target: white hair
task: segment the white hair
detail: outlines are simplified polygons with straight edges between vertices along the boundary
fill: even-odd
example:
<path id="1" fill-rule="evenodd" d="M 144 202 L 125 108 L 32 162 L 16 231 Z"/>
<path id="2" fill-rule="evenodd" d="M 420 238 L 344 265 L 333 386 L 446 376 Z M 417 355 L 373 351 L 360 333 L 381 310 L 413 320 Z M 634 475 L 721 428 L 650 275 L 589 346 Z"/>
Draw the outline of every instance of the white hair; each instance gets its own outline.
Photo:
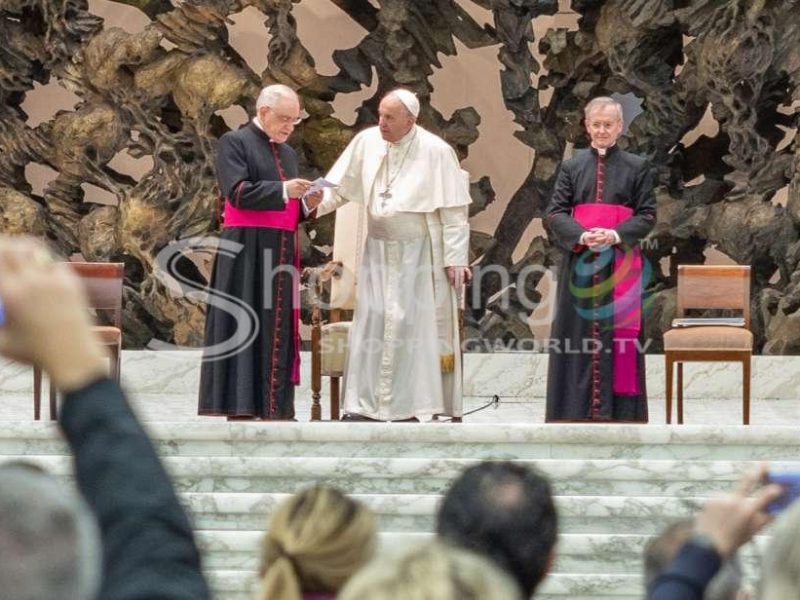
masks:
<path id="1" fill-rule="evenodd" d="M 418 117 L 420 109 L 420 103 L 415 93 L 403 88 L 398 88 L 386 94 L 386 96 L 391 96 L 396 98 L 403 104 L 406 109 L 415 119 Z"/>
<path id="2" fill-rule="evenodd" d="M 273 84 L 262 89 L 256 101 L 256 109 L 257 111 L 266 106 L 272 108 L 282 99 L 298 99 L 296 92 L 286 85 L 280 84 Z"/>
<path id="3" fill-rule="evenodd" d="M 0 588 L 4 599 L 8 600 L 36 598 L 40 600 L 62 600 L 66 598 L 90 599 L 95 597 L 101 578 L 102 548 L 99 530 L 94 516 L 79 493 L 36 467 L 22 463 L 8 463 L 0 466 Z"/>
<path id="4" fill-rule="evenodd" d="M 623 112 L 623 108 L 620 102 L 611 97 L 601 96 L 593 99 L 587 104 L 584 110 L 585 119 L 590 119 L 591 114 L 597 110 L 610 106 L 616 110 L 619 120 L 623 121 L 624 117 Z"/>

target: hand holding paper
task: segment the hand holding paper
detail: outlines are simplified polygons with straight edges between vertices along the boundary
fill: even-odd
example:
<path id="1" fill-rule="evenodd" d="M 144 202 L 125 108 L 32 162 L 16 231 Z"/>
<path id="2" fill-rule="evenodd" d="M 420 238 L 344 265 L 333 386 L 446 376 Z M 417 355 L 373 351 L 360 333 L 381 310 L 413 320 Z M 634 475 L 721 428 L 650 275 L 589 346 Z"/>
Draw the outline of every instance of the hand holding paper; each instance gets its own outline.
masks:
<path id="1" fill-rule="evenodd" d="M 285 181 L 285 190 L 289 197 L 298 197 L 307 192 L 307 191 L 311 184 L 310 181 L 300 178 L 296 178 Z"/>
<path id="2" fill-rule="evenodd" d="M 308 215 L 315 210 L 318 205 L 322 202 L 324 189 L 338 187 L 338 185 L 320 177 L 313 181 L 301 198 L 301 201 L 305 214 Z"/>
<path id="3" fill-rule="evenodd" d="M 303 198 L 312 194 L 322 191 L 326 188 L 333 188 L 338 187 L 338 185 L 321 177 L 320 177 L 312 181 L 310 186 L 305 192 L 302 197 Z"/>

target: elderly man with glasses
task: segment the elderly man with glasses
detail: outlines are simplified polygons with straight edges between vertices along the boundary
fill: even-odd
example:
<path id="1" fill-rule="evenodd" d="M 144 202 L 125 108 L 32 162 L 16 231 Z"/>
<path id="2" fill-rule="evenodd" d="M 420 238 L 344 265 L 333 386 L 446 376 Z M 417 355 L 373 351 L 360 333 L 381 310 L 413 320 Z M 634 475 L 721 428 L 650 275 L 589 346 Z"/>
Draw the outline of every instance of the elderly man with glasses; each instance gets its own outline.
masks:
<path id="1" fill-rule="evenodd" d="M 250 123 L 237 131 L 229 132 L 220 137 L 216 164 L 220 193 L 223 199 L 223 229 L 210 283 L 204 356 L 201 372 L 199 414 L 226 416 L 231 419 L 290 420 L 294 418 L 294 388 L 299 382 L 299 311 L 296 303 L 299 262 L 298 223 L 303 217 L 299 199 L 309 189 L 310 182 L 298 177 L 298 160 L 295 151 L 285 143 L 301 119 L 299 99 L 294 91 L 283 85 L 271 85 L 261 91 L 256 104 L 257 113 Z"/>

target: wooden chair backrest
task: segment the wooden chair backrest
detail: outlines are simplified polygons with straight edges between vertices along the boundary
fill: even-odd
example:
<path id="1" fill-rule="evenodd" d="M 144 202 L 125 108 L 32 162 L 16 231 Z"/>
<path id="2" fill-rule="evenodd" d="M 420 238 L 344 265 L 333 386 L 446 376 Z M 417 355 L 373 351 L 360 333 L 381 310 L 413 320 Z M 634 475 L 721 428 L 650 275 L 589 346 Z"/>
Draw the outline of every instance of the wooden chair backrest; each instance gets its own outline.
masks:
<path id="1" fill-rule="evenodd" d="M 111 317 L 111 325 L 121 329 L 122 325 L 122 296 L 124 273 L 124 263 L 69 262 L 69 265 L 81 279 L 85 289 L 90 309 L 108 312 Z"/>
<path id="2" fill-rule="evenodd" d="M 341 276 L 331 279 L 331 290 L 330 307 L 334 309 L 351 310 L 355 309 L 357 283 L 356 276 L 361 264 L 367 227 L 365 210 L 360 203 L 350 202 L 336 210 L 336 216 L 332 260 L 342 263 Z"/>
<path id="3" fill-rule="evenodd" d="M 692 309 L 737 309 L 742 311 L 746 327 L 750 329 L 750 266 L 734 265 L 679 265 L 677 275 L 677 301 L 676 314 L 678 318 L 684 317 L 687 310 Z"/>

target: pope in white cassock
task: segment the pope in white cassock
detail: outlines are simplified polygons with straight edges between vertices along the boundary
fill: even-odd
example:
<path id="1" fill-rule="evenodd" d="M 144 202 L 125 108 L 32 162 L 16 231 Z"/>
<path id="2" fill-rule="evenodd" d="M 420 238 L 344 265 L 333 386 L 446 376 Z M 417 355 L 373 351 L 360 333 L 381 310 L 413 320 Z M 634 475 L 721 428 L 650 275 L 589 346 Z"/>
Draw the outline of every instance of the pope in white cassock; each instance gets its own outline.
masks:
<path id="1" fill-rule="evenodd" d="M 386 94 L 379 105 L 379 125 L 361 132 L 353 139 L 325 178 L 339 185 L 327 191 L 316 212 L 319 217 L 348 202 L 358 202 L 366 212 L 367 234 L 358 279 L 355 314 L 349 337 L 349 351 L 344 377 L 344 420 L 423 420 L 439 414 L 462 416 L 462 378 L 457 303 L 457 295 L 471 276 L 468 266 L 469 227 L 468 220 L 469 190 L 467 173 L 460 168 L 455 152 L 446 142 L 416 124 L 420 106 L 416 96 L 410 91 L 399 89 Z"/>

